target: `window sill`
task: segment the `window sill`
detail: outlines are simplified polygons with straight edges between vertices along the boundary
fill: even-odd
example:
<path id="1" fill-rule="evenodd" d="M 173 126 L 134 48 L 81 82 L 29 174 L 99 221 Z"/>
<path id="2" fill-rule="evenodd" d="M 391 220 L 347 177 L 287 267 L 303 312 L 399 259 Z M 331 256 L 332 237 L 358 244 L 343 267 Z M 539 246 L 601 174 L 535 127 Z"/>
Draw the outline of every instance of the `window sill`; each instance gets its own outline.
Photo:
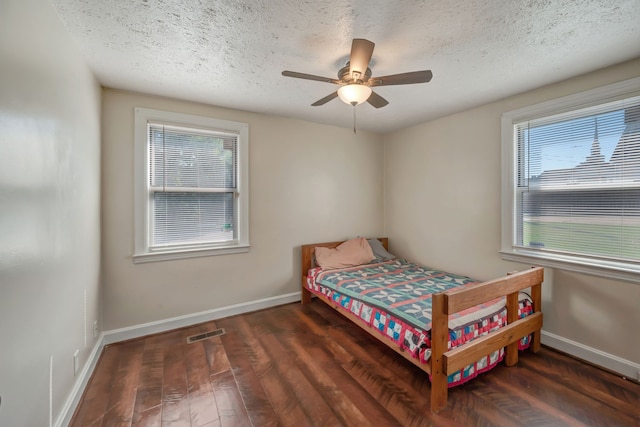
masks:
<path id="1" fill-rule="evenodd" d="M 134 254 L 132 258 L 135 265 L 136 264 L 167 261 L 192 258 L 213 256 L 233 254 L 241 253 L 245 253 L 249 251 L 250 245 L 246 244 L 242 244 L 240 245 L 228 246 L 217 248 L 195 249 L 176 250 L 158 251 Z"/>
<path id="2" fill-rule="evenodd" d="M 636 283 L 640 284 L 640 265 L 636 264 L 583 258 L 571 256 L 554 254 L 544 254 L 531 251 L 519 250 L 500 250 L 501 258 L 505 260 L 537 265 L 602 277 L 615 280 L 619 280 Z"/>

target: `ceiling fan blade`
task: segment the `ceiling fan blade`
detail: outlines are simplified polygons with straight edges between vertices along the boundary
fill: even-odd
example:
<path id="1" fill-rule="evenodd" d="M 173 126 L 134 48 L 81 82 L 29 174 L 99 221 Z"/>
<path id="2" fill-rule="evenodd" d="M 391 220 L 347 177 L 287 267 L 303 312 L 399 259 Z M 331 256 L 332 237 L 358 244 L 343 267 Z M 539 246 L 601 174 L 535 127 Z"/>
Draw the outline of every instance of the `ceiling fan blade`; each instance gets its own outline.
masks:
<path id="1" fill-rule="evenodd" d="M 350 69 L 350 75 L 353 79 L 354 72 L 359 72 L 361 80 L 365 74 L 372 56 L 375 44 L 372 42 L 365 39 L 353 39 L 349 63 Z"/>
<path id="2" fill-rule="evenodd" d="M 303 79 L 310 80 L 326 82 L 328 83 L 341 84 L 339 80 L 331 78 L 302 73 L 291 71 L 286 71 L 286 70 L 282 72 L 283 77 L 284 76 Z"/>
<path id="3" fill-rule="evenodd" d="M 373 91 L 370 96 L 367 100 L 368 103 L 376 108 L 380 108 L 386 106 L 389 102 L 385 99 Z"/>
<path id="4" fill-rule="evenodd" d="M 337 97 L 338 97 L 338 95 L 337 91 L 336 91 L 325 97 L 311 104 L 313 106 L 319 106 L 323 105 Z"/>
<path id="5" fill-rule="evenodd" d="M 432 73 L 429 69 L 420 71 L 410 72 L 378 77 L 373 77 L 369 79 L 368 84 L 370 86 L 382 86 L 397 85 L 421 83 L 429 82 L 432 78 Z"/>

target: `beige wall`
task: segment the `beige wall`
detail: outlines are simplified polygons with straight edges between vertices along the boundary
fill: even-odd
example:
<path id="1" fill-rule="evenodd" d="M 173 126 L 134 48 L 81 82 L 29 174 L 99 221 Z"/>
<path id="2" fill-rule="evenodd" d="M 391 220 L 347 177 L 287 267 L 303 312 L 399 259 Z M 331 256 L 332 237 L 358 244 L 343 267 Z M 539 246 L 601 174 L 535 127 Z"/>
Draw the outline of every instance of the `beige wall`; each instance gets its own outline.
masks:
<path id="1" fill-rule="evenodd" d="M 299 245 L 306 243 L 338 239 L 359 235 L 380 235 L 383 227 L 383 145 L 381 136 L 363 131 L 355 135 L 348 129 L 137 94 L 105 89 L 103 93 L 103 199 L 103 252 L 105 329 L 116 329 L 299 291 L 300 266 Z M 133 191 L 134 107 L 142 107 L 211 117 L 248 123 L 250 138 L 250 232 L 251 248 L 248 253 L 133 265 L 134 225 Z"/>
<path id="2" fill-rule="evenodd" d="M 507 111 L 639 76 L 640 60 L 634 61 L 429 122 L 385 136 L 385 232 L 390 238 L 390 245 L 397 254 L 432 266 L 482 279 L 495 277 L 515 268 L 522 269 L 528 266 L 502 261 L 498 252 L 500 248 L 501 176 L 501 115 Z M 545 331 L 633 362 L 640 363 L 640 349 L 636 339 L 640 325 L 640 285 L 546 268 L 544 292 Z"/>
<path id="3" fill-rule="evenodd" d="M 52 420 L 57 419 L 74 383 L 73 354 L 78 348 L 80 368 L 84 366 L 95 342 L 92 325 L 99 317 L 99 266 L 100 258 L 99 215 L 100 139 L 100 87 L 75 50 L 72 42 L 47 0 L 1 0 L 0 5 L 0 397 L 0 426 L 48 426 L 50 422 L 50 386 L 52 391 Z"/>

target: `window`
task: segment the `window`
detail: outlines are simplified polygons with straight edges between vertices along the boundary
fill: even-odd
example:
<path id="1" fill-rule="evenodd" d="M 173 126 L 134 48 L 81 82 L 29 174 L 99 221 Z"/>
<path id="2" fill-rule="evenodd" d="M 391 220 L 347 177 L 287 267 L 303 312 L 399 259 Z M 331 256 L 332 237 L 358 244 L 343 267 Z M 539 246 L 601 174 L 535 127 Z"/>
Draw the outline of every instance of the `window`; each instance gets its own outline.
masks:
<path id="1" fill-rule="evenodd" d="M 507 113 L 503 117 L 503 212 L 502 254 L 505 259 L 529 262 L 615 278 L 640 282 L 640 78 L 592 91 Z"/>
<path id="2" fill-rule="evenodd" d="M 248 124 L 141 108 L 135 108 L 135 168 L 136 172 L 135 201 L 136 232 L 134 263 L 200 256 L 244 252 L 248 250 Z"/>

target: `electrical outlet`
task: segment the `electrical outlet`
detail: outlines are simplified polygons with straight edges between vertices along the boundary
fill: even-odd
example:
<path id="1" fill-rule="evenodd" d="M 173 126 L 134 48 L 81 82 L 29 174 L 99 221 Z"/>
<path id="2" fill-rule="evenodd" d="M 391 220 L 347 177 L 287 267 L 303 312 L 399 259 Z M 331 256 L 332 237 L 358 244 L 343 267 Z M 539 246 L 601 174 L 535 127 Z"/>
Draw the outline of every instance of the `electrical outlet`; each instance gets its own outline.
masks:
<path id="1" fill-rule="evenodd" d="M 94 338 L 97 338 L 98 336 L 98 322 L 96 319 L 93 323 L 93 334 Z"/>
<path id="2" fill-rule="evenodd" d="M 79 354 L 79 350 L 77 348 L 73 355 L 73 367 L 74 377 L 77 373 L 79 368 L 79 357 L 78 359 Z"/>

